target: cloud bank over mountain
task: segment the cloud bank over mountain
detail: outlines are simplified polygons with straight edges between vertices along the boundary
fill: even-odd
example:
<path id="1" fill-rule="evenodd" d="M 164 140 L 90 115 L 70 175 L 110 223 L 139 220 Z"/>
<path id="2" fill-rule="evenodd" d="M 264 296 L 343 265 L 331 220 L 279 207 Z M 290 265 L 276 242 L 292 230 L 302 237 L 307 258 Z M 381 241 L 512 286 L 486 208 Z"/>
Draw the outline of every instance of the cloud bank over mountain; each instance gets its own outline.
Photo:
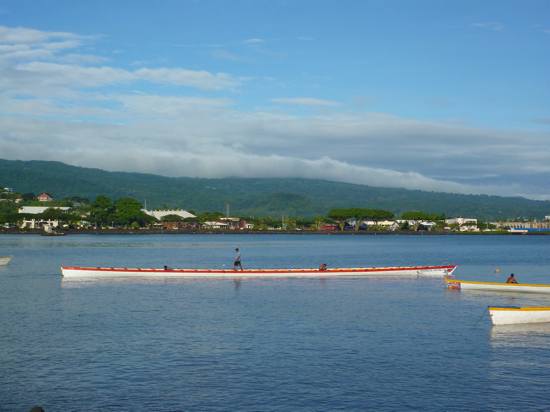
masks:
<path id="1" fill-rule="evenodd" d="M 103 55 L 96 50 L 102 44 L 101 36 L 87 36 L 74 33 L 36 30 L 32 28 L 2 26 L 0 32 L 0 158 L 28 160 L 57 160 L 78 166 L 97 167 L 109 170 L 148 172 L 171 176 L 215 177 L 305 177 L 372 185 L 448 192 L 516 195 L 550 200 L 550 134 L 539 130 L 503 130 L 470 126 L 458 121 L 426 120 L 386 113 L 358 110 L 346 103 L 322 96 L 272 96 L 256 107 L 243 104 L 243 97 L 268 80 L 242 73 L 215 71 L 187 67 L 155 66 L 124 67 L 116 63 L 116 55 Z M 242 42 L 260 47 L 266 42 L 256 37 Z"/>

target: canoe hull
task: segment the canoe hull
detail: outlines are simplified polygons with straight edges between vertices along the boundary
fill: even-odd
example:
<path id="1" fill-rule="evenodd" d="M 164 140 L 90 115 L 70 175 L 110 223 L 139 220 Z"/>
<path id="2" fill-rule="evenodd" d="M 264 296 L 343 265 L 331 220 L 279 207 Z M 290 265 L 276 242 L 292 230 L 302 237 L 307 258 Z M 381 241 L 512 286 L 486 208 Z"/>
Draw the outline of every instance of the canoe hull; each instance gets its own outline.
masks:
<path id="1" fill-rule="evenodd" d="M 453 264 L 445 266 L 384 267 L 374 268 L 335 268 L 322 271 L 317 269 L 248 269 L 243 271 L 227 270 L 189 269 L 177 269 L 169 268 L 165 269 L 153 268 L 118 268 L 61 266 L 62 276 L 66 279 L 105 278 L 124 277 L 167 278 L 171 277 L 182 278 L 302 278 L 362 277 L 375 276 L 391 277 L 395 276 L 410 277 L 441 277 L 451 275 L 456 268 Z"/>
<path id="2" fill-rule="evenodd" d="M 516 284 L 506 283 L 490 282 L 468 281 L 453 279 L 447 280 L 447 285 L 449 289 L 469 290 L 501 292 L 539 293 L 550 294 L 550 285 L 542 284 Z"/>
<path id="3" fill-rule="evenodd" d="M 11 260 L 11 256 L 1 256 L 0 259 L 0 266 L 5 265 L 7 265 Z"/>
<path id="4" fill-rule="evenodd" d="M 492 324 L 497 325 L 530 324 L 528 323 L 550 323 L 550 307 L 517 307 L 513 308 L 507 307 L 489 307 L 489 312 Z"/>

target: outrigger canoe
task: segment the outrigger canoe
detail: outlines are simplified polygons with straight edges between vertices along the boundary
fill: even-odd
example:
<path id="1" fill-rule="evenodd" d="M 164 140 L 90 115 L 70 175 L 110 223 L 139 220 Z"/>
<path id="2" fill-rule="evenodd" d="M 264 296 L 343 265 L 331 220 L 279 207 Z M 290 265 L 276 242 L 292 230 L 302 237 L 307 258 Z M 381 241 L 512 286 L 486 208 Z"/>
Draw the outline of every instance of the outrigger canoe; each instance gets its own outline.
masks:
<path id="1" fill-rule="evenodd" d="M 456 267 L 455 265 L 447 265 L 443 266 L 426 266 L 392 267 L 350 268 L 330 268 L 323 270 L 311 268 L 307 269 L 247 269 L 240 271 L 229 269 L 192 269 L 158 268 L 97 267 L 88 267 L 66 266 L 61 267 L 62 276 L 67 279 L 104 278 L 126 277 L 165 278 L 169 277 L 188 278 L 301 278 L 305 277 L 320 278 L 345 277 L 387 276 L 420 277 L 436 277 L 451 276 Z"/>
<path id="2" fill-rule="evenodd" d="M 508 325 L 515 324 L 538 323 L 545 323 L 550 322 L 550 307 L 543 307 L 538 306 L 534 307 L 490 307 L 488 308 L 491 320 L 494 325 Z"/>
<path id="3" fill-rule="evenodd" d="M 447 286 L 449 289 L 468 290 L 490 291 L 499 292 L 511 292 L 534 293 L 550 293 L 550 284 L 528 284 L 520 283 L 516 284 L 512 283 L 492 282 L 474 281 L 470 281 L 454 279 L 446 279 Z"/>
<path id="4" fill-rule="evenodd" d="M 11 256 L 0 256 L 0 266 L 5 265 L 7 265 L 11 260 Z"/>

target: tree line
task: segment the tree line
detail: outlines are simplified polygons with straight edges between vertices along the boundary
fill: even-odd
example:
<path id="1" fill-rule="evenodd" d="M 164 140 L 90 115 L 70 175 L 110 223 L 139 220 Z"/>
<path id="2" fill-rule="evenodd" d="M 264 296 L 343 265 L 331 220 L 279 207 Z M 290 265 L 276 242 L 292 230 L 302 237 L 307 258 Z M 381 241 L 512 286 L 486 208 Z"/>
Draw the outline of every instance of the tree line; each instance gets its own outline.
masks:
<path id="1" fill-rule="evenodd" d="M 0 194 L 0 224 L 9 223 L 15 223 L 24 219 L 58 220 L 63 223 L 75 226 L 84 222 L 93 227 L 126 227 L 133 228 L 146 227 L 158 221 L 154 218 L 143 212 L 142 204 L 134 198 L 124 197 L 114 200 L 104 195 L 97 196 L 93 201 L 80 197 L 73 197 L 46 203 L 37 201 L 33 193 L 21 195 L 5 192 Z M 327 223 L 337 224 L 341 231 L 352 223 L 355 230 L 359 230 L 361 223 L 366 220 L 377 222 L 395 219 L 394 213 L 382 209 L 360 208 L 336 208 L 330 210 L 326 215 L 313 217 L 303 217 L 297 216 L 285 217 L 259 216 L 253 217 L 241 217 L 254 225 L 255 229 L 262 230 L 271 227 L 280 227 L 291 230 L 302 227 L 318 228 Z M 207 221 L 215 221 L 223 217 L 223 213 L 215 212 L 207 212 L 199 213 L 189 211 L 198 217 L 190 219 L 184 219 L 176 215 L 166 216 L 160 220 L 173 222 L 185 220 L 191 223 L 201 223 Z M 446 218 L 443 214 L 436 214 L 419 211 L 408 211 L 401 214 L 400 219 L 418 221 L 432 221 L 441 222 Z M 46 206 L 52 206 L 40 214 L 22 214 L 18 212 L 21 205 L 29 206 L 33 205 Z M 55 206 L 68 206 L 69 210 L 56 209 Z M 14 201 L 18 198 L 23 199 L 19 204 Z"/>

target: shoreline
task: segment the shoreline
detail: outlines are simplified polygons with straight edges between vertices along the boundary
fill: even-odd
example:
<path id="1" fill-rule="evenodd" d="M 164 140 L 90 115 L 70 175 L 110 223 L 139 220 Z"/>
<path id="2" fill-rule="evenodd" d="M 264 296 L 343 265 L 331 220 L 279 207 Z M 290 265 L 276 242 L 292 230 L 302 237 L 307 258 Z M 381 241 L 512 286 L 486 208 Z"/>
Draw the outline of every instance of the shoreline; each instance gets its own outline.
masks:
<path id="1" fill-rule="evenodd" d="M 415 232 L 407 231 L 380 232 L 370 231 L 327 231 L 293 230 L 258 231 L 248 230 L 144 230 L 116 229 L 90 230 L 64 230 L 62 234 L 48 234 L 41 230 L 0 230 L 0 235 L 36 235 L 55 238 L 70 235 L 179 235 L 183 234 L 192 235 L 227 235 L 231 234 L 240 235 L 248 235 L 252 234 L 265 235 L 320 235 L 343 236 L 383 236 L 392 235 L 415 236 L 462 236 L 466 235 L 485 236 L 505 235 L 514 236 L 545 236 L 550 235 L 550 232 L 511 233 L 506 231 L 490 232 L 459 232 L 437 231 L 419 231 Z"/>

